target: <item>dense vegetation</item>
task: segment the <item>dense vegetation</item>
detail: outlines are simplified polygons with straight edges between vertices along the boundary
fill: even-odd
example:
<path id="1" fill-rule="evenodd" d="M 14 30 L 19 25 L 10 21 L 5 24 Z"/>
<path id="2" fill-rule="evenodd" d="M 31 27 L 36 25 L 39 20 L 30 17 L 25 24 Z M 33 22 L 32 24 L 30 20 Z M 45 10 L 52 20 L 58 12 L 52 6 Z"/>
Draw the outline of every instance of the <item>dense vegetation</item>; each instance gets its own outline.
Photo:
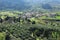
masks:
<path id="1" fill-rule="evenodd" d="M 2 11 L 0 12 L 0 40 L 60 40 L 60 18 L 59 17 L 60 17 L 60 15 L 59 12 L 56 13 L 47 14 L 46 12 L 45 14 L 43 13 L 42 15 L 41 13 L 24 13 L 24 12 L 19 12 L 19 11 Z M 40 15 L 37 14 L 40 14 Z M 30 14 L 28 15 L 28 14 Z M 40 16 L 41 15 L 41 16 Z"/>

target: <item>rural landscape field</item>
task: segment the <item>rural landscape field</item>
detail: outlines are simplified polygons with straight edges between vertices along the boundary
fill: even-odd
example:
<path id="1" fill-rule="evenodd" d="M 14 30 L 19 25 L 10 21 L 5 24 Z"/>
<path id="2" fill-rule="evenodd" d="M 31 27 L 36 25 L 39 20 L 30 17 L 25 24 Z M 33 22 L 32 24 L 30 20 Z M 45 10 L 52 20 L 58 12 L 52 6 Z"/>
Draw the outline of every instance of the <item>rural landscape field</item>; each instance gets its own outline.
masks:
<path id="1" fill-rule="evenodd" d="M 0 0 L 0 40 L 60 40 L 60 0 Z"/>

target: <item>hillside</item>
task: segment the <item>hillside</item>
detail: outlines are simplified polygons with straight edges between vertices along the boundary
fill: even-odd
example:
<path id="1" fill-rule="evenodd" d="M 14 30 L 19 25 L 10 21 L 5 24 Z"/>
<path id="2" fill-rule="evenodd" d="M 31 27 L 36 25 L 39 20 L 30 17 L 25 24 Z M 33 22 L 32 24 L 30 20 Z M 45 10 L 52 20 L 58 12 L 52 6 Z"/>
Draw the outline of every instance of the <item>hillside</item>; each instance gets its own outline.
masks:
<path id="1" fill-rule="evenodd" d="M 51 37 L 51 40 L 55 40 L 56 39 L 57 40 L 59 40 L 60 34 L 60 12 L 56 13 L 42 13 L 44 14 L 40 13 L 31 13 L 33 12 L 30 13 L 26 12 L 28 13 L 24 13 L 19 11 L 0 11 L 0 40 L 43 40 L 41 39 L 46 40 L 44 39 L 49 40 Z M 53 38 L 54 38 L 54 39 L 53 39 Z"/>

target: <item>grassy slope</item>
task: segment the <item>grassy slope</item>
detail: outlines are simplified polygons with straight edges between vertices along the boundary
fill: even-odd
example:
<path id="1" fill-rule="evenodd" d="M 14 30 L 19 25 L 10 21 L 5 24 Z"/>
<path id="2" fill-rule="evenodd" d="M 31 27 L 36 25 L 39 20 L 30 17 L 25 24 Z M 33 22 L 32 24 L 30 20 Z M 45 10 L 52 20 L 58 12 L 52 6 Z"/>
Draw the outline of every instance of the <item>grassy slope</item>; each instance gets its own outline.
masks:
<path id="1" fill-rule="evenodd" d="M 0 31 L 0 40 L 5 40 L 5 35 L 6 35 L 3 31 L 2 34 Z"/>

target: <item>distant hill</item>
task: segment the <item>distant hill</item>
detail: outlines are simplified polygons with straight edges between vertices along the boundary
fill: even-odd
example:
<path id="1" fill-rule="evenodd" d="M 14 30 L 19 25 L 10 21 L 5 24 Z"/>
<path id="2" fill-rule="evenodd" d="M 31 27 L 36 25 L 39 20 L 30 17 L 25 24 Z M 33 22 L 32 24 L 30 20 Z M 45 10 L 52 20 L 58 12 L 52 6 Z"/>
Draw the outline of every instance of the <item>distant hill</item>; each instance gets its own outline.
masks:
<path id="1" fill-rule="evenodd" d="M 52 11 L 56 11 L 60 10 L 60 0 L 0 0 L 0 10 L 20 10 L 21 11 L 26 10 L 24 11 L 29 10 L 33 11 L 32 10 L 34 11 L 35 10 L 43 10 Z"/>

